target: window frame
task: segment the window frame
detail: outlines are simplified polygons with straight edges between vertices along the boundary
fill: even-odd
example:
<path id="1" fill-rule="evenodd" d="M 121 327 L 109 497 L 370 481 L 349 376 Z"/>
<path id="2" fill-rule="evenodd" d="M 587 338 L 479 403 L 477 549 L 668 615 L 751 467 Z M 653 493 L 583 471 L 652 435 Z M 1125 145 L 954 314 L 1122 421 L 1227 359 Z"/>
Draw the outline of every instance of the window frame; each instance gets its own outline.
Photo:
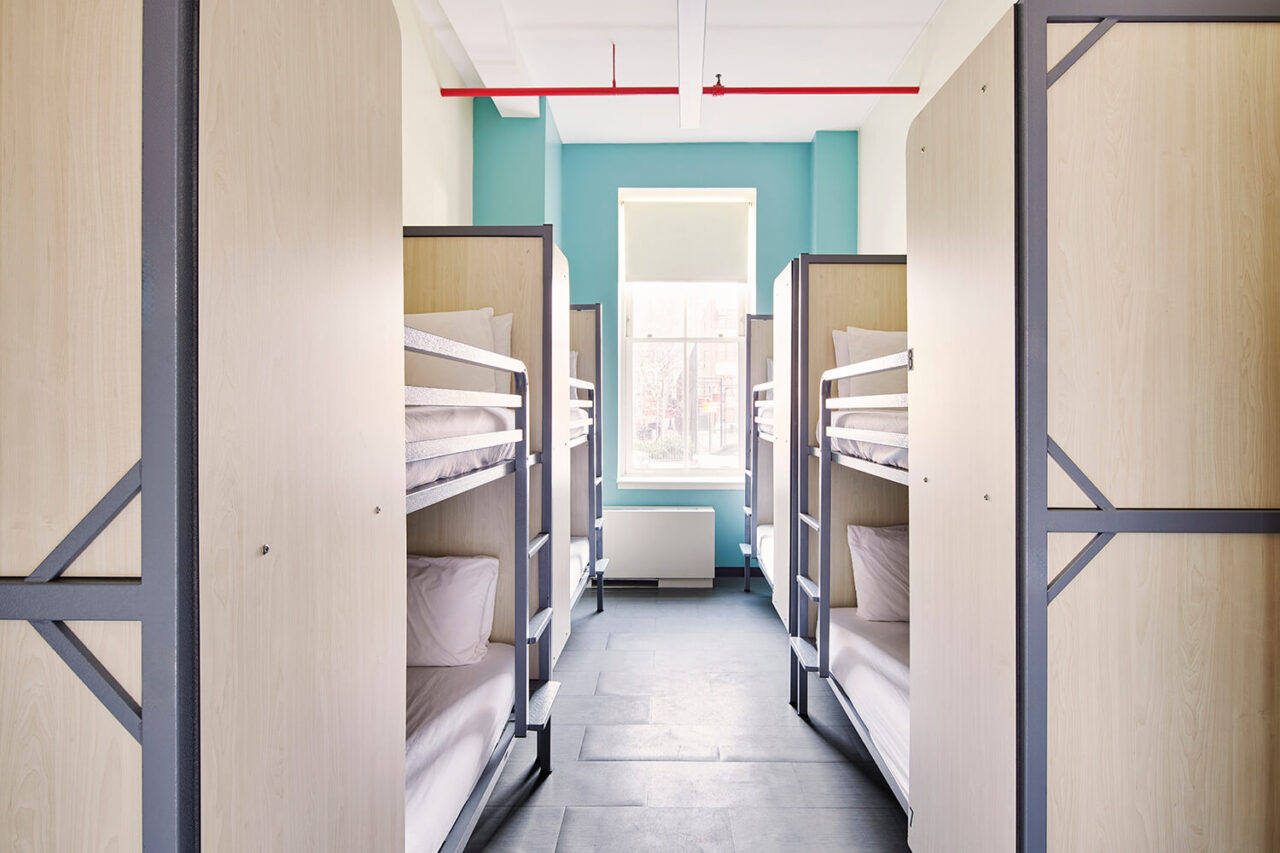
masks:
<path id="1" fill-rule="evenodd" d="M 737 385 L 738 401 L 744 400 L 746 365 L 746 314 L 754 313 L 756 300 L 756 223 L 755 188 L 673 189 L 625 189 L 619 189 L 618 208 L 618 355 L 619 359 L 618 448 L 617 484 L 620 489 L 667 489 L 726 490 L 741 489 L 748 424 L 739 423 L 737 465 L 719 470 L 691 468 L 651 470 L 633 470 L 632 463 L 634 393 L 632 383 L 633 352 L 635 343 L 677 343 L 683 345 L 736 343 L 738 367 Z M 741 201 L 748 205 L 747 282 L 631 282 L 626 279 L 626 250 L 625 205 L 626 201 Z M 638 289 L 656 285 L 694 287 L 743 287 L 742 310 L 735 335 L 711 336 L 688 336 L 688 304 L 685 309 L 685 335 L 676 337 L 633 337 L 634 297 Z M 686 460 L 697 437 L 686 435 Z M 688 386 L 685 382 L 686 405 L 696 405 L 696 400 L 687 400 Z M 734 411 L 740 421 L 743 414 Z"/>

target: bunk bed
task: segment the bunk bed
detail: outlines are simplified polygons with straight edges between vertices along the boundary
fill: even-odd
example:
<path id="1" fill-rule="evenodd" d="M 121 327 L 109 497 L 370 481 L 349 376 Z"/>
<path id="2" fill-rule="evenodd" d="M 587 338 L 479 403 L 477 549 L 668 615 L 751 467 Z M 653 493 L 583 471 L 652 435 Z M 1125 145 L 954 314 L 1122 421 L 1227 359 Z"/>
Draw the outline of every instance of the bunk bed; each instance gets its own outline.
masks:
<path id="1" fill-rule="evenodd" d="M 568 265 L 551 239 L 551 228 L 409 227 L 404 229 L 405 499 L 410 596 L 420 596 L 410 614 L 410 662 L 454 665 L 409 666 L 406 673 L 405 818 L 406 850 L 463 850 L 517 739 L 536 733 L 538 766 L 543 773 L 551 771 L 551 716 L 559 685 L 551 677 L 555 655 L 567 637 L 568 594 L 554 574 L 567 558 L 568 523 L 567 452 L 572 433 L 569 403 L 562 391 L 568 378 Z M 427 562 L 489 561 L 495 576 L 481 607 L 458 607 L 444 592 L 415 590 L 414 581 Z M 466 656 L 443 661 L 413 653 L 415 632 L 452 637 L 458 623 L 444 612 L 491 612 L 491 619 Z"/>
<path id="2" fill-rule="evenodd" d="M 609 561 L 603 555 L 603 504 L 602 345 L 603 337 L 601 304 L 571 304 L 570 335 L 571 354 L 569 386 L 570 414 L 581 416 L 572 420 L 569 448 L 572 498 L 569 555 L 568 587 L 571 591 L 570 610 L 578 602 L 589 584 L 594 583 L 596 592 L 596 612 L 604 611 L 604 579 Z"/>
<path id="3" fill-rule="evenodd" d="M 776 553 L 787 561 L 788 578 L 775 589 L 775 606 L 784 603 L 791 648 L 791 702 L 800 716 L 808 715 L 809 674 L 816 673 L 832 690 L 903 809 L 907 808 L 910 712 L 909 622 L 881 621 L 878 613 L 859 614 L 852 550 L 832 547 L 832 536 L 853 526 L 871 529 L 903 526 L 908 516 L 905 370 L 911 366 L 911 354 L 905 351 L 906 267 L 903 256 L 855 255 L 801 255 L 775 281 L 774 393 L 783 450 L 775 459 L 775 483 Z"/>
<path id="4" fill-rule="evenodd" d="M 748 390 L 744 415 L 748 438 L 746 452 L 744 480 L 744 540 L 740 545 L 743 561 L 744 592 L 750 592 L 753 559 L 770 587 L 774 586 L 772 462 L 772 446 L 774 439 L 772 366 L 773 316 L 765 314 L 748 314 L 746 318 L 746 386 Z"/>
<path id="5" fill-rule="evenodd" d="M 816 634 L 792 638 L 799 659 L 826 680 L 904 811 L 907 807 L 909 768 L 910 718 L 909 621 L 874 621 L 861 616 L 857 607 L 833 607 L 830 592 L 833 521 L 832 478 L 842 468 L 907 485 L 907 394 L 837 396 L 838 382 L 911 368 L 911 351 L 906 351 L 825 371 L 820 379 L 818 444 L 809 451 L 819 461 L 818 514 L 816 518 L 802 511 L 801 522 L 814 530 L 818 539 L 818 578 L 797 572 L 801 615 L 796 624 L 807 624 L 808 603 L 817 603 Z M 806 538 L 800 541 L 803 556 Z M 809 564 L 802 555 L 801 566 Z"/>
<path id="6" fill-rule="evenodd" d="M 541 583 L 537 610 L 529 616 L 529 573 L 516 566 L 513 604 L 514 644 L 492 643 L 481 662 L 459 666 L 411 667 L 407 670 L 406 719 L 406 834 L 408 850 L 462 850 L 510 754 L 514 738 L 537 732 L 540 767 L 550 772 L 551 709 L 560 684 L 550 680 L 530 680 L 528 655 L 515 651 L 536 645 L 544 672 L 550 672 L 550 628 L 552 615 L 549 531 L 529 535 L 529 470 L 542 462 L 540 455 L 529 451 L 529 377 L 524 362 L 405 326 L 404 343 L 406 352 L 502 371 L 514 377 L 514 394 L 407 386 L 405 390 L 406 420 L 406 513 L 413 513 L 493 482 L 512 476 L 515 496 L 514 540 L 517 550 L 537 559 Z M 459 417 L 460 408 L 486 412 L 486 418 Z M 452 829 L 441 839 L 444 821 L 452 821 Z"/>

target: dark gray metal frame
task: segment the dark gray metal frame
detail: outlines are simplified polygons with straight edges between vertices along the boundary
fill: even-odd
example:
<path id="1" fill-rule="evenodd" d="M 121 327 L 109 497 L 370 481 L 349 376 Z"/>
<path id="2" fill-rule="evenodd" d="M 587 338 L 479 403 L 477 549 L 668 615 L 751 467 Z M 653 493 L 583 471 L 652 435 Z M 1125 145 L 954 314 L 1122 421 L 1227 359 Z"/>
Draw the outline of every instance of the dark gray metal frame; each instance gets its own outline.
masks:
<path id="1" fill-rule="evenodd" d="M 1280 509 L 1116 509 L 1048 436 L 1048 89 L 1117 23 L 1226 22 L 1280 23 L 1280 0 L 1024 0 L 1015 7 L 1017 354 L 1018 467 L 1017 498 L 1017 848 L 1024 853 L 1038 853 L 1047 849 L 1048 605 L 1117 533 L 1280 533 Z M 1097 509 L 1055 509 L 1048 505 L 1048 460 L 1052 457 L 1092 499 Z M 1096 23 L 1095 28 L 1047 74 L 1047 26 L 1052 23 Z M 1095 536 L 1057 577 L 1050 578 L 1047 555 L 1049 532 L 1093 532 Z"/>
<path id="2" fill-rule="evenodd" d="M 581 597 L 588 583 L 594 582 L 596 591 L 596 613 L 604 612 L 604 578 L 609 562 L 603 555 L 603 400 L 602 307 L 600 303 L 570 305 L 572 311 L 591 312 L 595 313 L 594 334 L 595 383 L 571 377 L 570 387 L 588 394 L 586 400 L 571 398 L 570 405 L 588 409 L 591 415 L 586 434 L 569 441 L 570 450 L 583 444 L 587 444 L 588 476 L 589 560 L 583 579 L 576 585 L 571 597 L 571 611 Z"/>
<path id="3" fill-rule="evenodd" d="M 549 472 L 555 456 L 551 433 L 553 383 L 549 382 L 554 344 L 549 331 L 553 326 L 551 293 L 553 261 L 552 229 L 548 227 L 404 227 L 404 237 L 529 237 L 543 240 L 543 311 L 542 452 L 529 450 L 529 376 L 524 362 L 407 327 L 404 331 L 406 351 L 511 373 L 515 381 L 515 394 L 505 394 L 405 386 L 405 406 L 484 406 L 516 409 L 516 429 L 452 438 L 406 443 L 406 463 L 482 448 L 515 443 L 514 458 L 423 486 L 406 493 L 407 515 L 513 473 L 516 502 L 514 533 L 517 564 L 515 575 L 515 701 L 512 716 L 441 849 L 447 853 L 464 850 L 512 750 L 513 740 L 537 732 L 538 765 L 543 773 L 551 773 L 551 715 L 560 684 L 550 679 L 552 668 L 553 567 L 551 542 L 555 509 L 551 494 L 552 476 L 542 476 L 541 532 L 529 538 L 529 469 L 540 463 Z M 537 611 L 530 617 L 527 560 L 538 559 L 539 599 Z M 519 650 L 537 645 L 540 679 L 529 679 L 528 656 Z"/>
<path id="4" fill-rule="evenodd" d="M 760 414 L 762 408 L 772 408 L 772 400 L 766 400 L 764 395 L 773 392 L 774 383 L 768 380 L 762 383 L 753 383 L 752 366 L 752 321 L 773 321 L 773 314 L 746 314 L 746 356 L 745 387 L 749 390 L 746 395 L 745 416 L 749 439 L 747 444 L 744 477 L 744 542 L 739 545 L 743 560 L 744 591 L 749 593 L 751 588 L 752 560 L 760 561 L 757 551 L 758 511 L 759 504 L 758 469 L 759 444 L 762 439 L 772 443 L 774 436 L 760 429 L 765 425 Z M 772 588 L 774 581 L 762 571 L 761 575 Z M 776 428 L 773 418 L 768 417 L 767 424 Z"/>
<path id="5" fill-rule="evenodd" d="M 28 577 L 0 579 L 0 619 L 29 621 L 91 691 L 142 745 L 142 841 L 146 850 L 195 851 L 200 846 L 199 737 L 197 443 L 197 229 L 198 5 L 180 0 L 144 0 L 142 17 L 141 328 L 141 458 Z M 132 499 L 141 494 L 141 577 L 114 579 L 73 579 L 60 576 Z M 142 623 L 142 702 L 135 701 L 65 623 L 74 620 L 135 621 Z"/>
<path id="6" fill-rule="evenodd" d="M 854 408 L 896 408 L 906 404 L 902 396 L 832 398 L 832 388 L 839 379 L 911 367 L 910 351 L 825 371 L 819 380 L 821 445 L 811 446 L 808 431 L 809 371 L 809 272 L 812 265 L 855 264 L 906 264 L 905 255 L 801 255 L 793 280 L 792 333 L 792 478 L 795 485 L 792 530 L 792 558 L 789 570 L 791 603 L 790 638 L 792 703 L 800 716 L 807 716 L 808 674 L 814 672 L 827 681 L 902 808 L 907 810 L 907 800 L 847 693 L 829 671 L 830 628 L 830 551 L 832 463 L 900 483 L 904 483 L 906 471 L 833 451 L 829 443 L 834 436 L 865 442 L 905 446 L 906 435 L 831 427 L 831 410 Z M 815 456 L 819 459 L 819 517 L 808 513 L 808 458 Z M 817 532 L 819 541 L 819 577 L 816 581 L 807 574 L 809 563 L 809 529 Z M 818 604 L 817 634 L 808 637 L 809 604 Z"/>

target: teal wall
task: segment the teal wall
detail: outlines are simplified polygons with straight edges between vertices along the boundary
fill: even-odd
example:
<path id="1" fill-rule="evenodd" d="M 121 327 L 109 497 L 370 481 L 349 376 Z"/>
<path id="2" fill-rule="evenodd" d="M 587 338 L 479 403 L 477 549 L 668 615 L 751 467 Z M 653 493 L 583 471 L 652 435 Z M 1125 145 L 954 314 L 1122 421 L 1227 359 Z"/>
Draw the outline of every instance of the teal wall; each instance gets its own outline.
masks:
<path id="1" fill-rule="evenodd" d="M 858 141 L 856 132 L 834 131 L 818 131 L 812 141 L 811 200 L 812 239 L 810 244 L 812 253 L 832 254 L 853 253 L 857 251 L 858 224 L 857 219 Z"/>
<path id="2" fill-rule="evenodd" d="M 716 559 L 719 566 L 739 566 L 743 525 L 742 490 L 646 490 L 617 488 L 618 338 L 618 188 L 625 187 L 703 188 L 708 186 L 757 189 L 757 313 L 772 311 L 772 281 L 790 260 L 805 251 L 831 253 L 856 252 L 857 218 L 857 134 L 853 132 L 820 132 L 811 143 L 730 143 L 603 145 L 563 144 L 544 98 L 539 118 L 502 119 L 489 99 L 474 100 L 473 222 L 478 225 L 553 224 L 557 243 L 569 259 L 572 302 L 603 304 L 605 377 L 605 505 L 712 506 L 716 511 Z"/>
<path id="3" fill-rule="evenodd" d="M 476 98 L 473 102 L 473 225 L 533 225 L 552 224 L 558 237 L 562 223 L 561 204 L 562 144 L 558 129 L 544 99 L 540 103 L 540 116 L 536 118 L 502 118 L 490 98 Z"/>
<path id="4" fill-rule="evenodd" d="M 738 544 L 743 538 L 742 490 L 639 490 L 617 488 L 618 408 L 618 188 L 623 187 L 754 187 L 757 191 L 757 312 L 771 312 L 773 279 L 791 259 L 810 245 L 810 146 L 806 144 L 697 144 L 653 145 L 565 145 L 563 183 L 564 230 L 561 246 L 569 260 L 572 301 L 603 304 L 605 375 L 605 501 L 605 505 L 665 505 L 712 506 L 716 512 L 716 561 L 722 567 L 742 564 Z"/>

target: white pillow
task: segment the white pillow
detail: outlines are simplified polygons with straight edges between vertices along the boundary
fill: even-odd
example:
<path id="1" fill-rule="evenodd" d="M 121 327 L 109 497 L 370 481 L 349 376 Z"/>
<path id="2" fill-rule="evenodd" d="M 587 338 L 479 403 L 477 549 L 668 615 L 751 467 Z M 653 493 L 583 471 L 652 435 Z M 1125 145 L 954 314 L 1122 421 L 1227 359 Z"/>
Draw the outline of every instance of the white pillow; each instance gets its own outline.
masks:
<path id="1" fill-rule="evenodd" d="M 910 622 L 909 567 L 909 529 L 907 525 L 883 527 L 869 527 L 850 525 L 847 530 L 856 592 L 858 614 L 870 621 L 883 621 Z"/>
<path id="2" fill-rule="evenodd" d="M 413 353 L 406 353 L 405 370 L 405 385 L 491 392 L 497 390 L 493 370 Z M 496 351 L 493 327 L 493 308 L 475 310 L 405 315 L 404 325 L 490 351 Z"/>
<path id="3" fill-rule="evenodd" d="M 513 325 L 513 314 L 509 313 L 492 318 L 491 323 L 494 341 L 493 351 L 504 356 L 511 357 L 511 341 Z M 500 393 L 511 393 L 513 378 L 511 374 L 494 370 L 494 390 Z"/>
<path id="4" fill-rule="evenodd" d="M 907 333 L 903 331 L 882 331 L 848 327 L 843 334 L 844 344 L 844 361 L 840 361 L 841 347 L 838 337 L 836 346 L 837 362 L 839 366 L 865 361 L 901 352 L 907 349 Z M 840 380 L 838 384 L 839 397 L 901 393 L 907 392 L 907 378 L 905 368 L 892 371 Z M 841 334 L 835 331 L 833 338 Z"/>
<path id="5" fill-rule="evenodd" d="M 499 563 L 495 557 L 431 557 L 407 555 L 407 666 L 456 666 L 476 663 L 485 657 L 491 633 Z"/>

